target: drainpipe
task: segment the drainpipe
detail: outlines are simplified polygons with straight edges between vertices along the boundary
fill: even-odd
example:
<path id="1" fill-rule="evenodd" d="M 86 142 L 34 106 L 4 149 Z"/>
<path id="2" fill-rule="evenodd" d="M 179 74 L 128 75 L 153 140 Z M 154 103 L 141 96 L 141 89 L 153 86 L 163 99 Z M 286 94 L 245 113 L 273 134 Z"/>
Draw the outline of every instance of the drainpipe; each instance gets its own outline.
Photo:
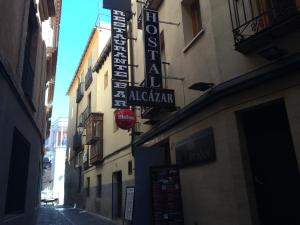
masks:
<path id="1" fill-rule="evenodd" d="M 76 134 L 78 134 L 77 128 L 78 124 L 78 103 L 76 103 Z M 78 77 L 78 87 L 80 83 L 80 80 Z M 77 89 L 76 91 L 76 102 L 77 100 Z"/>

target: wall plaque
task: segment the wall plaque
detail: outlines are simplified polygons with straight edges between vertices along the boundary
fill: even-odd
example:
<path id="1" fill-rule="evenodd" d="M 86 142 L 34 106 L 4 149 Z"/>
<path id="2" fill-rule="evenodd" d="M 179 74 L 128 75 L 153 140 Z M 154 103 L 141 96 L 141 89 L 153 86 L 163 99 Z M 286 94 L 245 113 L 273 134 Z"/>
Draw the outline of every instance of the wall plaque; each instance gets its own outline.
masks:
<path id="1" fill-rule="evenodd" d="M 215 145 L 214 143 L 213 130 L 212 128 L 208 128 L 206 129 L 198 132 L 182 140 L 180 140 L 175 143 L 176 155 L 176 162 L 178 166 L 185 166 L 195 164 L 206 163 L 212 161 L 216 159 Z"/>
<path id="2" fill-rule="evenodd" d="M 177 167 L 171 166 L 164 167 L 151 167 L 151 178 L 152 200 L 152 205 L 153 225 L 182 225 L 184 224 L 182 208 L 181 190 L 179 170 Z"/>

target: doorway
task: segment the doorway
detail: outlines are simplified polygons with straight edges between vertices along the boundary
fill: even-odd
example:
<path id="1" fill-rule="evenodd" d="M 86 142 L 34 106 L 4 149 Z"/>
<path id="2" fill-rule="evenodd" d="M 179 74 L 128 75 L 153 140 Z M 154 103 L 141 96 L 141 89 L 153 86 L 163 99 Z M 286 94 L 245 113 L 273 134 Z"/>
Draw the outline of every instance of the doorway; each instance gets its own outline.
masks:
<path id="1" fill-rule="evenodd" d="M 121 219 L 122 217 L 122 172 L 120 171 L 116 172 L 114 172 L 112 176 L 112 213 L 113 219 Z"/>
<path id="2" fill-rule="evenodd" d="M 284 102 L 280 101 L 242 112 L 241 119 L 246 143 L 248 159 L 249 159 L 255 195 L 256 204 L 260 225 L 291 225 L 300 224 L 300 176 L 295 152 L 290 131 L 289 124 Z"/>

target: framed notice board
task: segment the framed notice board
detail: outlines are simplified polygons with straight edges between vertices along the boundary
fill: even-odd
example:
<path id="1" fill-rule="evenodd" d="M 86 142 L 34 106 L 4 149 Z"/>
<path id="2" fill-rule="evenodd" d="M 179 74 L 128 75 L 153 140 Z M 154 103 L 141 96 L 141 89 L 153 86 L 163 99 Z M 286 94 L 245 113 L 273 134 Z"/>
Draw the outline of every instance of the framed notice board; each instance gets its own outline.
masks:
<path id="1" fill-rule="evenodd" d="M 131 222 L 133 218 L 134 197 L 134 193 L 135 189 L 133 186 L 130 186 L 126 187 L 126 189 L 125 203 L 124 212 L 124 219 L 123 223 L 124 225 L 124 221 Z"/>
<path id="2" fill-rule="evenodd" d="M 178 167 L 174 166 L 165 166 L 161 167 L 151 167 L 150 170 L 151 183 L 152 203 L 152 217 L 153 225 L 184 225 L 184 222 L 182 209 L 181 188 L 179 171 Z"/>

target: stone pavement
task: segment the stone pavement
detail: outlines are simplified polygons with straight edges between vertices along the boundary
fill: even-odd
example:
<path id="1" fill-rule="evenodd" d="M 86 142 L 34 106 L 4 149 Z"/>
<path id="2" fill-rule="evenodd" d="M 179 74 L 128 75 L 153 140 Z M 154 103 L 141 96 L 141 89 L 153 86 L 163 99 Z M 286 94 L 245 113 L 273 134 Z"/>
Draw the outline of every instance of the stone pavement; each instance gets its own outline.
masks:
<path id="1" fill-rule="evenodd" d="M 104 217 L 84 211 L 79 209 L 71 208 L 67 208 L 48 206 L 41 206 L 39 212 L 39 214 L 37 220 L 37 225 L 118 225 L 118 224 Z"/>

